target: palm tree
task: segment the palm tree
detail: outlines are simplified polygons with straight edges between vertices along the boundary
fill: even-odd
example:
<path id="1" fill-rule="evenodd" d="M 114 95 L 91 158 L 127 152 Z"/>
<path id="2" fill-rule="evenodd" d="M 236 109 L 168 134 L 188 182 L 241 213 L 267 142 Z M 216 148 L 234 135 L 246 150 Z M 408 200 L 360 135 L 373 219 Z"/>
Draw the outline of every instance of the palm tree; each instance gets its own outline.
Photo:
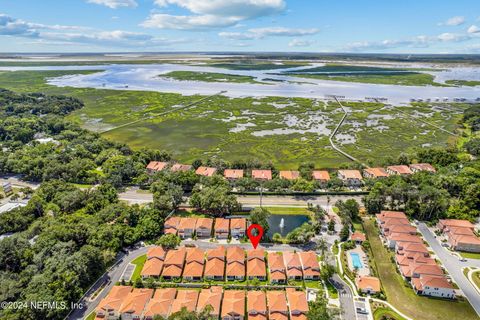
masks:
<path id="1" fill-rule="evenodd" d="M 327 243 L 323 237 L 316 243 L 316 250 L 320 251 L 322 256 L 324 256 L 325 252 L 326 251 L 328 250 L 328 246 Z"/>

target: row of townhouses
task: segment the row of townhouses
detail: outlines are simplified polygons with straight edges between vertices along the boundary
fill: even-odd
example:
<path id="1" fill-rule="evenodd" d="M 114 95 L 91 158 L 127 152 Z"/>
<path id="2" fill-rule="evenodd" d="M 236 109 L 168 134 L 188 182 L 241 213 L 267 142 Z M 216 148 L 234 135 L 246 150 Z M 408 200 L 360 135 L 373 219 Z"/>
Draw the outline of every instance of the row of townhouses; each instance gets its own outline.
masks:
<path id="1" fill-rule="evenodd" d="M 227 239 L 229 235 L 233 238 L 244 238 L 247 227 L 247 218 L 215 218 L 215 220 L 212 218 L 179 217 L 178 217 L 174 216 L 166 219 L 164 226 L 164 234 L 174 234 L 183 239 L 193 237 L 194 233 L 199 238 L 209 238 L 213 236 L 218 239 Z"/>

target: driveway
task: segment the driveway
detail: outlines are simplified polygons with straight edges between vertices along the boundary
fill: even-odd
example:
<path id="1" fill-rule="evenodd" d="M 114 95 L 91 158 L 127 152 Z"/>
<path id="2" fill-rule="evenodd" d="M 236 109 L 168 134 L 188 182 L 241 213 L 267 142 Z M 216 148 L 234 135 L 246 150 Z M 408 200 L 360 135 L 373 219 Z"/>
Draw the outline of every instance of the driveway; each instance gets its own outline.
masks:
<path id="1" fill-rule="evenodd" d="M 330 280 L 332 284 L 338 291 L 341 308 L 343 312 L 342 319 L 347 320 L 356 320 L 356 314 L 352 291 L 350 287 L 337 275 L 339 274 L 334 274 Z"/>
<path id="2" fill-rule="evenodd" d="M 435 236 L 425 223 L 421 222 L 417 225 L 419 230 L 445 268 L 452 278 L 463 292 L 466 297 L 479 316 L 480 314 L 480 295 L 468 279 L 464 275 L 462 269 L 465 267 L 480 266 L 480 260 L 469 259 L 465 262 L 461 262 L 458 257 L 454 255 L 442 246 Z"/>

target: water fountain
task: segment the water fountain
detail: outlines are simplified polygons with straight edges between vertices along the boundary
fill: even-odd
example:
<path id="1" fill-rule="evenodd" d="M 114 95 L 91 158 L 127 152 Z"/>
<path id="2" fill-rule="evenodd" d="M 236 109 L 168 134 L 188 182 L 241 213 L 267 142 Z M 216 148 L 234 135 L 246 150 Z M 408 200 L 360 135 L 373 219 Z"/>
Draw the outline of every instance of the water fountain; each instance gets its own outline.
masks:
<path id="1" fill-rule="evenodd" d="M 280 228 L 283 229 L 285 225 L 284 220 L 284 218 L 282 218 L 279 225 Z"/>

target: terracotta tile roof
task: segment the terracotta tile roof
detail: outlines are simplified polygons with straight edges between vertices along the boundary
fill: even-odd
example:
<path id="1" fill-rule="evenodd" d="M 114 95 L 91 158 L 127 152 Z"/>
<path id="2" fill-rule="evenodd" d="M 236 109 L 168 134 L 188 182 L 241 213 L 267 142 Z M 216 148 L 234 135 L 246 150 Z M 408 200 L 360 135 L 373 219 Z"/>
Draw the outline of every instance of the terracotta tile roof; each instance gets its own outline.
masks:
<path id="1" fill-rule="evenodd" d="M 166 162 L 151 161 L 147 166 L 146 168 L 149 170 L 156 171 L 161 171 L 169 164 Z"/>
<path id="2" fill-rule="evenodd" d="M 460 244 L 476 245 L 480 245 L 480 239 L 473 235 L 453 235 L 450 239 L 452 243 L 453 246 L 456 246 Z"/>
<path id="3" fill-rule="evenodd" d="M 220 230 L 224 230 L 224 232 L 228 233 L 230 228 L 230 219 L 220 218 L 216 218 L 215 221 L 215 231 L 216 233 L 220 231 Z"/>
<path id="4" fill-rule="evenodd" d="M 175 313 L 176 312 L 181 311 L 182 307 L 188 309 L 186 310 L 191 312 L 196 310 L 196 309 L 199 293 L 197 290 L 178 290 L 177 296 L 173 303 L 171 307 L 171 314 Z"/>
<path id="5" fill-rule="evenodd" d="M 179 230 L 191 229 L 195 229 L 197 221 L 197 218 L 181 218 L 177 228 Z"/>
<path id="6" fill-rule="evenodd" d="M 248 319 L 266 320 L 267 310 L 266 295 L 264 291 L 247 291 L 247 301 Z"/>
<path id="7" fill-rule="evenodd" d="M 302 319 L 306 319 L 306 315 L 309 310 L 308 304 L 305 292 L 301 291 L 297 291 L 296 289 L 292 288 L 287 288 L 286 291 L 287 298 L 290 312 L 291 320 L 295 319 L 298 320 Z"/>
<path id="8" fill-rule="evenodd" d="M 165 258 L 166 252 L 161 246 L 154 246 L 156 247 L 149 248 L 149 249 L 147 252 L 147 259 L 149 259 L 154 258 L 154 257 L 159 259 L 162 260 Z"/>
<path id="9" fill-rule="evenodd" d="M 309 251 L 307 252 L 300 252 L 299 254 L 300 258 L 303 268 L 304 272 L 309 269 L 314 270 L 318 270 L 320 269 L 319 264 L 316 253 L 313 251 Z"/>
<path id="10" fill-rule="evenodd" d="M 413 235 L 417 233 L 417 229 L 413 226 L 409 224 L 408 225 L 403 223 L 399 224 L 395 224 L 389 223 L 387 227 L 388 227 L 388 233 L 398 233 L 411 234 Z M 402 220 L 404 219 L 399 219 Z"/>
<path id="11" fill-rule="evenodd" d="M 269 310 L 269 319 L 288 319 L 288 308 L 287 303 L 286 296 L 284 291 L 267 291 L 267 298 Z"/>
<path id="12" fill-rule="evenodd" d="M 284 252 L 283 255 L 284 260 L 286 268 L 287 268 L 287 275 L 290 277 L 299 276 L 303 276 L 302 268 L 300 259 L 298 255 L 298 253 L 292 252 Z"/>
<path id="13" fill-rule="evenodd" d="M 427 286 L 431 288 L 440 288 L 453 289 L 453 288 L 452 284 L 448 282 L 448 280 L 444 277 L 440 277 L 424 276 L 420 278 L 416 278 L 412 279 L 414 286 L 417 290 L 423 290 Z"/>
<path id="14" fill-rule="evenodd" d="M 204 262 L 205 258 L 205 253 L 202 249 L 198 248 L 194 247 L 196 248 L 186 248 L 186 262 L 190 262 L 195 261 L 200 262 Z"/>
<path id="15" fill-rule="evenodd" d="M 197 305 L 196 309 L 198 313 L 205 309 L 209 304 L 213 309 L 210 314 L 217 316 L 220 314 L 220 309 L 223 295 L 222 291 L 222 287 L 218 286 L 213 286 L 208 289 L 202 289 L 199 296 Z"/>
<path id="16" fill-rule="evenodd" d="M 421 253 L 424 254 L 428 254 L 429 252 L 427 247 L 422 243 L 414 243 L 410 242 L 406 243 L 401 242 L 397 242 L 397 248 L 400 248 L 404 253 L 415 252 Z"/>
<path id="17" fill-rule="evenodd" d="M 236 261 L 243 262 L 245 261 L 245 252 L 241 247 L 235 246 L 231 246 L 227 248 L 226 256 L 228 262 Z"/>
<path id="18" fill-rule="evenodd" d="M 428 163 L 420 163 L 418 164 L 411 164 L 410 167 L 413 170 L 421 171 L 436 172 L 435 168 L 430 164 Z"/>
<path id="19" fill-rule="evenodd" d="M 361 290 L 370 290 L 376 292 L 380 292 L 381 288 L 380 281 L 378 278 L 374 277 L 366 276 L 362 276 L 364 277 L 357 277 L 356 279 L 356 283 L 357 287 Z"/>
<path id="20" fill-rule="evenodd" d="M 354 179 L 363 180 L 362 177 L 362 176 L 359 170 L 338 170 L 339 177 L 342 179 L 346 179 L 346 180 L 350 179 Z"/>
<path id="21" fill-rule="evenodd" d="M 234 316 L 240 316 L 245 317 L 245 292 L 238 290 L 225 290 L 223 299 L 221 317 L 222 319 L 229 316 L 233 317 Z"/>
<path id="22" fill-rule="evenodd" d="M 187 248 L 186 262 L 183 273 L 183 277 L 202 277 L 205 261 L 205 256 L 204 251 L 198 248 Z"/>
<path id="23" fill-rule="evenodd" d="M 153 295 L 154 289 L 134 288 L 125 298 L 120 308 L 120 313 L 127 313 L 135 315 L 141 315 L 147 303 Z"/>
<path id="24" fill-rule="evenodd" d="M 261 260 L 257 258 L 246 261 L 248 262 L 247 263 L 247 276 L 252 277 L 266 277 L 266 265 L 264 260 Z"/>
<path id="25" fill-rule="evenodd" d="M 238 262 L 239 261 L 234 261 L 232 262 L 227 262 L 226 273 L 227 277 L 245 277 L 246 272 L 245 271 L 246 268 L 244 263 Z"/>
<path id="26" fill-rule="evenodd" d="M 225 261 L 217 257 L 213 258 L 209 258 L 209 259 L 206 263 L 204 272 L 204 276 L 207 277 L 224 277 Z"/>
<path id="27" fill-rule="evenodd" d="M 104 313 L 109 310 L 114 310 L 118 312 L 126 296 L 131 292 L 132 288 L 131 286 L 113 286 L 112 288 L 105 298 L 101 300 L 96 309 L 97 313 L 102 309 Z"/>
<path id="28" fill-rule="evenodd" d="M 377 215 L 377 219 L 378 217 L 385 218 L 402 218 L 407 219 L 407 217 L 404 212 L 398 211 L 381 211 L 380 214 Z"/>
<path id="29" fill-rule="evenodd" d="M 173 172 L 182 171 L 188 171 L 192 169 L 192 166 L 190 165 L 176 163 L 176 164 L 173 165 L 170 170 Z"/>
<path id="30" fill-rule="evenodd" d="M 468 220 L 450 219 L 443 219 L 439 220 L 439 223 L 445 227 L 460 227 L 474 229 L 474 225 L 470 222 Z"/>
<path id="31" fill-rule="evenodd" d="M 252 177 L 253 179 L 262 180 L 271 180 L 272 178 L 272 171 L 270 170 L 252 170 Z"/>
<path id="32" fill-rule="evenodd" d="M 393 233 L 387 237 L 390 241 L 391 240 L 397 241 L 404 242 L 423 243 L 422 239 L 419 237 L 415 235 L 411 235 L 402 233 Z"/>
<path id="33" fill-rule="evenodd" d="M 225 260 L 225 247 L 221 246 L 219 246 L 214 249 L 210 249 L 206 251 L 207 253 L 207 259 L 218 258 L 222 260 Z"/>
<path id="34" fill-rule="evenodd" d="M 164 230 L 164 234 L 172 234 L 176 235 L 177 233 L 177 229 L 173 228 L 165 228 Z"/>
<path id="35" fill-rule="evenodd" d="M 169 227 L 177 229 L 175 228 L 177 228 L 181 218 L 179 217 L 174 216 L 165 220 L 165 229 L 169 228 Z"/>
<path id="36" fill-rule="evenodd" d="M 438 265 L 422 264 L 414 264 L 410 266 L 412 274 L 426 275 L 435 276 L 441 276 L 444 274 L 442 269 Z"/>
<path id="37" fill-rule="evenodd" d="M 384 168 L 376 167 L 378 168 L 370 168 L 364 169 L 364 175 L 373 176 L 371 177 L 377 178 L 384 177 L 388 177 L 389 175 Z"/>
<path id="38" fill-rule="evenodd" d="M 404 165 L 396 165 L 394 166 L 388 166 L 387 169 L 397 174 L 404 175 L 408 175 L 413 173 L 408 166 Z"/>
<path id="39" fill-rule="evenodd" d="M 287 171 L 280 171 L 279 173 L 279 177 L 283 179 L 290 180 L 294 180 L 299 178 L 300 176 L 300 175 L 299 171 L 289 170 L 285 170 Z"/>
<path id="40" fill-rule="evenodd" d="M 164 267 L 162 272 L 162 276 L 176 277 L 180 277 L 182 273 L 183 267 L 185 260 L 185 248 L 181 248 L 177 250 L 169 250 L 164 261 Z"/>
<path id="41" fill-rule="evenodd" d="M 451 235 L 474 235 L 474 234 L 471 228 L 465 227 L 448 227 L 447 233 Z"/>
<path id="42" fill-rule="evenodd" d="M 141 276 L 160 276 L 163 266 L 163 261 L 157 258 L 151 258 L 146 261 L 143 267 L 141 272 Z"/>
<path id="43" fill-rule="evenodd" d="M 210 177 L 214 175 L 218 169 L 210 167 L 206 167 L 200 166 L 202 167 L 198 167 L 196 171 L 196 174 L 199 175 Z"/>
<path id="44" fill-rule="evenodd" d="M 283 260 L 283 256 L 281 253 L 273 252 L 269 252 L 268 255 L 268 259 L 269 269 L 270 271 L 275 270 L 285 271 L 285 265 Z"/>
<path id="45" fill-rule="evenodd" d="M 246 218 L 233 218 L 231 219 L 230 220 L 230 230 L 246 230 L 246 226 L 247 222 Z"/>
<path id="46" fill-rule="evenodd" d="M 143 316 L 145 317 L 149 317 L 153 318 L 155 315 L 159 315 L 166 319 L 170 313 L 170 309 L 173 302 L 175 298 L 177 291 L 175 288 L 166 288 L 164 289 L 156 289 L 155 293 L 152 299 L 148 303 L 145 309 Z"/>
<path id="47" fill-rule="evenodd" d="M 213 225 L 213 219 L 211 218 L 198 218 L 196 224 L 196 229 L 204 229 L 211 230 Z"/>
<path id="48" fill-rule="evenodd" d="M 356 241 L 360 241 L 362 242 L 366 240 L 366 237 L 364 233 L 357 231 L 355 231 L 351 236 L 351 240 Z"/>
<path id="49" fill-rule="evenodd" d="M 404 218 L 383 218 L 383 220 L 380 220 L 384 229 L 386 228 L 390 228 L 395 225 L 401 225 L 410 226 L 410 223 L 408 219 Z"/>
<path id="50" fill-rule="evenodd" d="M 312 172 L 312 176 L 314 180 L 324 181 L 328 181 L 330 180 L 330 176 L 328 171 L 322 170 L 315 170 Z"/>
<path id="51" fill-rule="evenodd" d="M 243 178 L 244 174 L 244 170 L 238 169 L 227 169 L 225 170 L 224 171 L 224 177 L 228 179 L 236 179 Z"/>

